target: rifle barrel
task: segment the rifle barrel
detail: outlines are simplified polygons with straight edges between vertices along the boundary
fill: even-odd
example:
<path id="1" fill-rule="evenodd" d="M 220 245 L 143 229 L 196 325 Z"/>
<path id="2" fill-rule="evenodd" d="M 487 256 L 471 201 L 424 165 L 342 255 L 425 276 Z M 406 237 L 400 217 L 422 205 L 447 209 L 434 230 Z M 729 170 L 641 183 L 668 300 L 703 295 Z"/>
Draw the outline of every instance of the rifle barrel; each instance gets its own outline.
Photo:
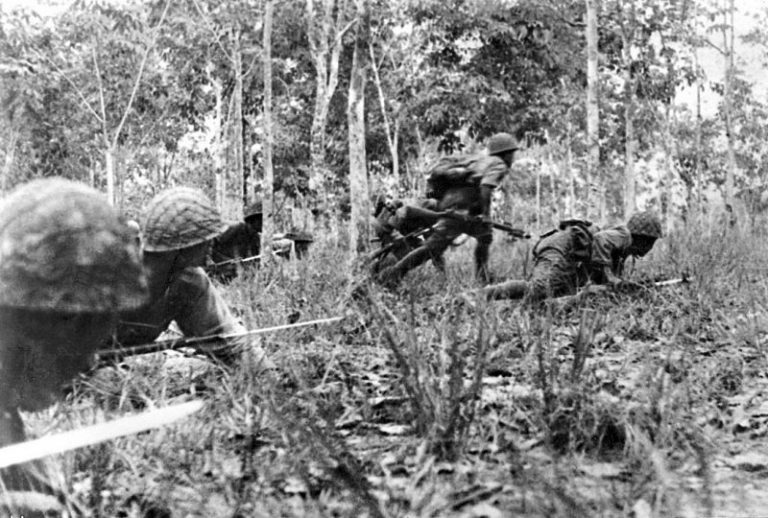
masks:
<path id="1" fill-rule="evenodd" d="M 210 335 L 201 337 L 193 337 L 159 341 L 132 346 L 101 350 L 97 352 L 97 364 L 102 364 L 114 361 L 118 361 L 129 356 L 158 352 L 166 350 L 173 350 L 183 347 L 188 347 L 203 344 L 212 344 L 222 342 L 231 339 L 254 335 L 264 334 L 277 331 L 286 330 L 341 321 L 344 317 L 332 317 L 269 327 L 235 333 Z"/>
<path id="2" fill-rule="evenodd" d="M 186 417 L 202 408 L 204 403 L 198 399 L 189 402 L 168 406 L 90 426 L 7 446 L 0 449 L 0 468 L 4 468 L 29 461 L 91 445 L 166 425 Z"/>

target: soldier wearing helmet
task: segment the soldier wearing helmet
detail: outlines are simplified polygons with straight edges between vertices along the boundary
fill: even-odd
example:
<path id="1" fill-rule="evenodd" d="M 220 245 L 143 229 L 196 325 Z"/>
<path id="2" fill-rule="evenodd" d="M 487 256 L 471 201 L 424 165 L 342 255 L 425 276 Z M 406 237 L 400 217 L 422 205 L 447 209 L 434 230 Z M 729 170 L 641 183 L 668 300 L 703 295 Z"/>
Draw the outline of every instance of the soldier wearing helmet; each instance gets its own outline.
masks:
<path id="1" fill-rule="evenodd" d="M 382 256 L 374 263 L 373 270 L 377 272 L 387 265 L 393 264 L 404 257 L 411 251 L 422 245 L 426 237 L 408 236 L 411 234 L 428 229 L 436 222 L 437 218 L 423 217 L 421 208 L 431 212 L 437 210 L 437 201 L 430 198 L 408 199 L 393 199 L 389 196 L 380 194 L 375 198 L 372 228 L 382 248 L 392 245 L 390 252 Z M 432 257 L 433 265 L 440 271 L 446 270 L 443 255 Z"/>
<path id="2" fill-rule="evenodd" d="M 258 200 L 245 208 L 244 220 L 227 225 L 222 233 L 213 239 L 210 256 L 211 262 L 207 269 L 212 276 L 222 282 L 229 282 L 237 276 L 237 265 L 231 262 L 233 260 L 259 256 L 261 248 L 261 235 L 263 222 L 262 203 Z"/>
<path id="3" fill-rule="evenodd" d="M 533 302 L 549 297 L 571 294 L 588 282 L 616 286 L 622 282 L 623 269 L 626 258 L 630 256 L 641 257 L 647 254 L 661 235 L 661 224 L 657 216 L 651 212 L 641 212 L 633 215 L 625 225 L 617 225 L 601 230 L 589 222 L 574 219 L 561 222 L 559 228 L 542 236 L 533 251 L 534 265 L 531 278 L 527 280 L 512 280 L 486 287 L 483 291 L 488 299 L 517 299 L 525 297 Z"/>
<path id="4" fill-rule="evenodd" d="M 435 222 L 432 232 L 422 245 L 409 253 L 394 265 L 381 271 L 378 278 L 384 285 L 396 286 L 408 272 L 430 259 L 439 261 L 445 251 L 458 236 L 464 233 L 474 237 L 477 242 L 474 256 L 476 275 L 481 282 L 489 282 L 490 276 L 487 265 L 492 237 L 492 228 L 490 224 L 492 194 L 495 188 L 499 187 L 508 173 L 519 145 L 514 137 L 507 133 L 498 133 L 488 139 L 488 155 L 465 155 L 440 159 L 432 170 L 442 169 L 444 163 L 444 187 L 433 189 L 438 211 L 452 211 L 456 217 L 442 217 Z M 452 174 L 456 179 L 449 179 Z"/>
<path id="5" fill-rule="evenodd" d="M 24 440 L 25 434 L 19 411 L 40 411 L 59 399 L 63 388 L 78 374 L 90 368 L 95 353 L 115 329 L 118 312 L 137 307 L 146 300 L 147 287 L 133 233 L 100 193 L 85 185 L 58 178 L 31 181 L 18 188 L 0 203 L 0 351 L 0 446 Z M 2 470 L 4 490 L 51 490 L 43 477 L 38 479 L 34 464 Z"/>
<path id="6" fill-rule="evenodd" d="M 198 189 L 179 187 L 163 191 L 150 201 L 143 219 L 143 264 L 148 277 L 149 301 L 136 310 L 122 313 L 115 339 L 122 346 L 136 345 L 154 341 L 174 320 L 185 336 L 194 337 L 242 332 L 246 329 L 235 317 L 203 269 L 212 240 L 220 234 L 225 226 L 217 209 L 206 195 Z M 269 366 L 262 350 L 245 339 L 239 339 L 222 348 L 213 356 L 228 363 L 238 358 L 242 352 L 254 353 L 251 358 L 265 366 Z"/>

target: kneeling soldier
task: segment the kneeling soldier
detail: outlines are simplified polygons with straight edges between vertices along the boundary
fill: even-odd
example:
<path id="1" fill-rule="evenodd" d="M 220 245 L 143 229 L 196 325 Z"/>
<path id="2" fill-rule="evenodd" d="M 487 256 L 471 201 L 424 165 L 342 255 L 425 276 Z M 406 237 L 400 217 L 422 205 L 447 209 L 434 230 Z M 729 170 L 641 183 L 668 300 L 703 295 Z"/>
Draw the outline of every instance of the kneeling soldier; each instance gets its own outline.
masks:
<path id="1" fill-rule="evenodd" d="M 375 273 L 401 259 L 413 250 L 421 246 L 429 234 L 429 230 L 440 218 L 432 216 L 429 212 L 438 210 L 438 203 L 436 199 L 426 198 L 405 201 L 399 200 L 393 200 L 384 195 L 378 195 L 374 204 L 374 213 L 373 230 L 380 243 L 381 248 L 390 247 L 389 251 L 379 256 L 373 267 Z M 445 262 L 442 254 L 435 254 L 432 258 L 433 265 L 440 271 L 445 271 Z M 423 235 L 419 236 L 414 235 L 423 231 Z"/>

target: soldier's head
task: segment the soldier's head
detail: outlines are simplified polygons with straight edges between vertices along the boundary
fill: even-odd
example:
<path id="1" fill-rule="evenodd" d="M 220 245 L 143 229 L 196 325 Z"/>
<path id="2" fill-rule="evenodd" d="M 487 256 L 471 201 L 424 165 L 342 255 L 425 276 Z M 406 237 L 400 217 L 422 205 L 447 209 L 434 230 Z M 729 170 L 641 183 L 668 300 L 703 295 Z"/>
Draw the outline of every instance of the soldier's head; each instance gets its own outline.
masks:
<path id="1" fill-rule="evenodd" d="M 134 234 L 101 194 L 88 186 L 58 178 L 33 181 L 17 189 L 0 203 L 0 352 L 0 391 L 3 395 L 0 407 L 38 410 L 52 403 L 60 393 L 61 387 L 81 371 L 89 367 L 96 349 L 105 343 L 117 324 L 117 312 L 137 307 L 146 301 L 147 287 Z"/>
<path id="2" fill-rule="evenodd" d="M 263 225 L 263 209 L 261 200 L 257 200 L 247 206 L 244 212 L 244 219 L 247 224 L 259 233 L 261 232 Z"/>
<path id="3" fill-rule="evenodd" d="M 392 211 L 396 206 L 394 197 L 388 193 L 383 192 L 376 195 L 372 201 L 373 209 L 373 213 L 374 217 L 378 217 L 382 212 L 385 209 Z"/>
<path id="4" fill-rule="evenodd" d="M 495 134 L 488 139 L 488 154 L 502 158 L 508 167 L 511 165 L 514 159 L 515 152 L 519 149 L 519 145 L 516 139 L 511 134 L 502 132 Z"/>
<path id="5" fill-rule="evenodd" d="M 155 196 L 148 205 L 144 215 L 143 228 L 143 247 L 145 258 L 152 263 L 172 263 L 174 269 L 181 269 L 191 266 L 203 266 L 212 240 L 222 232 L 226 227 L 218 210 L 212 202 L 201 190 L 187 187 L 176 187 L 164 191 Z"/>
<path id="6" fill-rule="evenodd" d="M 662 229 L 660 219 L 652 211 L 644 211 L 633 214 L 629 219 L 626 224 L 632 238 L 632 244 L 628 251 L 630 255 L 641 257 L 645 255 L 651 250 L 655 243 L 662 235 Z"/>

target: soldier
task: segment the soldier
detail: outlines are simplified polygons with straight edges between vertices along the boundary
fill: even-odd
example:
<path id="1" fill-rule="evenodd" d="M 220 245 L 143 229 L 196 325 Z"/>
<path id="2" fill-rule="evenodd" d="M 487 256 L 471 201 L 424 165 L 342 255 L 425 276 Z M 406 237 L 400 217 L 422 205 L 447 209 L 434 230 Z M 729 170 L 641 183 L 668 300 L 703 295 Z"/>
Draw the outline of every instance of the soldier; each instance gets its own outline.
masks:
<path id="1" fill-rule="evenodd" d="M 218 211 L 208 197 L 198 189 L 179 187 L 163 191 L 150 201 L 143 220 L 143 262 L 148 279 L 149 301 L 136 310 L 122 313 L 115 337 L 116 342 L 123 347 L 153 342 L 174 320 L 185 336 L 193 337 L 244 332 L 245 328 L 234 316 L 219 292 L 215 289 L 203 268 L 212 240 L 220 234 L 225 226 Z M 215 351 L 206 350 L 209 355 L 230 365 L 246 352 L 257 368 L 272 368 L 261 349 L 245 337 L 231 341 Z"/>
<path id="2" fill-rule="evenodd" d="M 656 240 L 662 236 L 661 224 L 657 216 L 650 212 L 640 212 L 633 215 L 625 224 L 599 230 L 587 222 L 576 220 L 563 221 L 558 230 L 543 236 L 534 248 L 534 265 L 531 279 L 527 281 L 513 280 L 487 287 L 483 291 L 487 299 L 517 299 L 525 297 L 532 303 L 550 297 L 576 293 L 576 289 L 588 282 L 616 286 L 620 283 L 625 261 L 628 256 L 643 257 L 651 250 Z"/>
<path id="3" fill-rule="evenodd" d="M 244 212 L 244 221 L 234 223 L 226 227 L 222 233 L 213 239 L 210 256 L 212 264 L 208 269 L 214 277 L 223 282 L 229 282 L 237 276 L 237 264 L 228 261 L 257 257 L 260 253 L 260 244 L 263 218 L 261 201 L 256 201 L 247 207 Z"/>
<path id="4" fill-rule="evenodd" d="M 473 236 L 477 242 L 474 256 L 476 276 L 482 282 L 489 282 L 489 274 L 487 265 L 492 237 L 492 228 L 488 221 L 490 217 L 492 193 L 502 182 L 507 174 L 519 147 L 514 137 L 506 133 L 499 133 L 489 138 L 487 155 L 447 157 L 438 162 L 431 176 L 435 190 L 432 194 L 440 211 L 452 211 L 455 217 L 442 217 L 436 222 L 430 235 L 421 246 L 409 253 L 394 265 L 381 271 L 377 279 L 389 286 L 397 285 L 408 271 L 422 264 L 429 259 L 441 256 L 455 238 L 462 234 Z M 436 170 L 444 163 L 447 175 L 437 175 Z M 442 177 L 446 179 L 438 185 L 435 180 Z M 455 178 L 449 178 L 455 172 Z"/>
<path id="5" fill-rule="evenodd" d="M 223 282 L 231 281 L 237 274 L 237 260 L 251 258 L 258 264 L 256 257 L 260 255 L 261 236 L 263 225 L 263 214 L 261 202 L 257 200 L 246 208 L 244 212 L 244 221 L 231 224 L 218 236 L 214 238 L 211 250 L 211 264 L 208 268 L 212 275 Z M 293 230 L 283 234 L 274 234 L 272 242 L 272 252 L 281 257 L 290 258 L 291 252 L 295 250 L 296 257 L 300 259 L 304 256 L 313 240 L 311 234 L 297 230 Z"/>
<path id="6" fill-rule="evenodd" d="M 146 300 L 147 288 L 132 230 L 122 221 L 100 193 L 84 185 L 58 178 L 31 181 L 12 192 L 0 205 L 0 365 L 0 447 L 26 439 L 19 411 L 38 411 L 47 407 L 61 396 L 62 388 L 78 374 L 90 368 L 95 353 L 115 329 L 118 311 L 137 307 Z M 19 499 L 15 491 L 52 491 L 35 463 L 3 470 L 0 509 Z M 36 501 L 46 502 L 43 494 Z"/>
<path id="7" fill-rule="evenodd" d="M 438 201 L 430 198 L 424 198 L 407 201 L 393 200 L 388 196 L 383 194 L 377 196 L 374 202 L 374 217 L 373 228 L 382 248 L 392 245 L 391 250 L 379 258 L 374 264 L 374 274 L 386 266 L 390 265 L 406 256 L 410 252 L 423 244 L 424 236 L 413 236 L 412 234 L 429 229 L 436 223 L 437 219 L 423 216 L 418 209 L 424 209 L 435 212 L 438 208 Z M 440 271 L 445 271 L 445 264 L 443 254 L 432 256 L 433 265 Z"/>

